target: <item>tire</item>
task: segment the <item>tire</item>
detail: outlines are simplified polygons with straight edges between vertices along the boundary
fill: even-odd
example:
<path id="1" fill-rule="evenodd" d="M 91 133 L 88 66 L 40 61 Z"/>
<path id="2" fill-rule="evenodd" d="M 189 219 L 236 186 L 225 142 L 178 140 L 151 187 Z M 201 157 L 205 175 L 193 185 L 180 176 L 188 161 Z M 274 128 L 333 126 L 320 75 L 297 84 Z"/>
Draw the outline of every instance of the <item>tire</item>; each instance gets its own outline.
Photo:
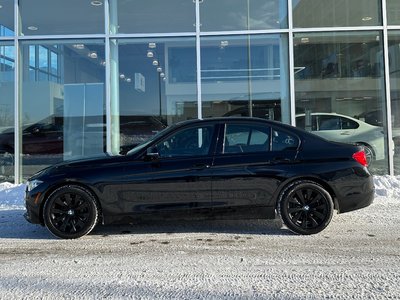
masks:
<path id="1" fill-rule="evenodd" d="M 72 239 L 79 238 L 91 232 L 98 222 L 99 216 L 99 208 L 96 200 L 92 194 L 89 191 L 82 187 L 74 185 L 67 185 L 57 189 L 49 196 L 44 205 L 43 214 L 44 223 L 50 232 L 57 237 L 65 239 Z"/>
<path id="2" fill-rule="evenodd" d="M 331 195 L 322 186 L 312 181 L 304 180 L 300 180 L 290 184 L 285 188 L 283 190 L 278 199 L 278 211 L 284 224 L 292 231 L 298 234 L 307 235 L 319 233 L 327 227 L 333 217 L 334 206 Z"/>

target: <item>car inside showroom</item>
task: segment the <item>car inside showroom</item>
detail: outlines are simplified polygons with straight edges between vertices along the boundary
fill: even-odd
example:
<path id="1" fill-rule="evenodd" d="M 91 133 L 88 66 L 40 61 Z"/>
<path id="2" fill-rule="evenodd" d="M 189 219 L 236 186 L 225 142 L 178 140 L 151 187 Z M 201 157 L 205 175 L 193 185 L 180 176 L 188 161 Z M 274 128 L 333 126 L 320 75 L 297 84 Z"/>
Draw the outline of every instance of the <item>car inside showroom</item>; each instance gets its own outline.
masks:
<path id="1" fill-rule="evenodd" d="M 41 169 L 66 160 L 92 157 L 103 154 L 122 155 L 167 127 L 185 120 L 229 116 L 247 116 L 273 120 L 298 127 L 332 141 L 359 144 L 365 147 L 370 172 L 375 175 L 400 175 L 400 2 L 396 0 L 323 1 L 317 0 L 155 0 L 142 1 L 93 0 L 0 0 L 0 182 L 22 183 Z"/>

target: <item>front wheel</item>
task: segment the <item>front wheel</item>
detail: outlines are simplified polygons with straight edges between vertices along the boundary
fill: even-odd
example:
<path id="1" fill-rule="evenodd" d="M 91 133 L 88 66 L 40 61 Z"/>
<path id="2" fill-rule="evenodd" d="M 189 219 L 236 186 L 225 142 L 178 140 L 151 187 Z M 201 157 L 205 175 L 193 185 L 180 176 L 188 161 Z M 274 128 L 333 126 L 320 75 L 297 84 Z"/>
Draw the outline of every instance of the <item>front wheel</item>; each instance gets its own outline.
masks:
<path id="1" fill-rule="evenodd" d="M 284 224 L 292 231 L 296 233 L 306 235 L 315 234 L 320 232 L 327 227 L 331 220 L 333 215 L 334 207 L 332 199 L 329 193 L 320 185 L 312 181 L 305 180 L 301 180 L 290 184 L 284 189 L 279 198 L 278 203 L 278 211 Z"/>
<path id="2" fill-rule="evenodd" d="M 67 239 L 73 239 L 81 237 L 92 231 L 98 221 L 99 215 L 99 210 L 97 202 L 91 193 L 82 187 L 73 185 L 66 186 L 63 186 L 54 191 L 48 198 L 44 205 L 43 214 L 44 223 L 51 233 L 57 237 Z"/>

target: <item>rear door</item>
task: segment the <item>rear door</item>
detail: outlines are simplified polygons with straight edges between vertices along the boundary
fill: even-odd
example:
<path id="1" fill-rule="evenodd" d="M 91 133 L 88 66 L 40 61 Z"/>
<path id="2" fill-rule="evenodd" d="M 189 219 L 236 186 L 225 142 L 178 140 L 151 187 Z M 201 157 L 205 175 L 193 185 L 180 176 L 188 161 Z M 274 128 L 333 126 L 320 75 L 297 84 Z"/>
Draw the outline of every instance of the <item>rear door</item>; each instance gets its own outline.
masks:
<path id="1" fill-rule="evenodd" d="M 273 195 L 287 171 L 286 167 L 293 163 L 296 157 L 299 142 L 296 136 L 278 128 L 267 126 L 263 123 L 251 122 L 246 123 L 238 121 L 225 123 L 221 132 L 219 145 L 212 169 L 213 180 L 212 189 L 213 205 L 216 213 L 241 215 L 245 217 L 264 217 L 274 209 L 275 205 Z"/>

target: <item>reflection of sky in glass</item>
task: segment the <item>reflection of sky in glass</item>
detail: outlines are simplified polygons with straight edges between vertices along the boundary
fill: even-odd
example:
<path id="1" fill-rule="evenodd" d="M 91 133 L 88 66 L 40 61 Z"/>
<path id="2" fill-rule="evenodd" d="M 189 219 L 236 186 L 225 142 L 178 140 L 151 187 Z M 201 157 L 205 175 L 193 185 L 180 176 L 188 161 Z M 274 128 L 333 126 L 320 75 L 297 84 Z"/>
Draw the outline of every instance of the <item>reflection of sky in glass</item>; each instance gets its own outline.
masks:
<path id="1" fill-rule="evenodd" d="M 0 46 L 0 64 L 4 66 L 4 70 L 7 70 L 14 69 L 14 47 L 12 46 Z M 0 68 L 2 71 L 3 69 L 3 67 Z"/>
<path id="2" fill-rule="evenodd" d="M 0 36 L 12 36 L 14 35 L 14 31 L 2 25 L 0 25 Z"/>
<path id="3" fill-rule="evenodd" d="M 31 45 L 33 46 L 29 46 L 29 64 L 31 67 L 35 67 L 36 63 L 36 59 L 35 46 Z"/>
<path id="4" fill-rule="evenodd" d="M 48 63 L 48 49 L 44 48 L 43 46 L 39 46 L 39 68 L 42 69 L 46 69 L 47 71 Z"/>
<path id="5" fill-rule="evenodd" d="M 51 66 L 50 73 L 57 75 L 58 65 L 58 56 L 55 52 L 51 51 L 50 56 L 50 60 Z"/>

